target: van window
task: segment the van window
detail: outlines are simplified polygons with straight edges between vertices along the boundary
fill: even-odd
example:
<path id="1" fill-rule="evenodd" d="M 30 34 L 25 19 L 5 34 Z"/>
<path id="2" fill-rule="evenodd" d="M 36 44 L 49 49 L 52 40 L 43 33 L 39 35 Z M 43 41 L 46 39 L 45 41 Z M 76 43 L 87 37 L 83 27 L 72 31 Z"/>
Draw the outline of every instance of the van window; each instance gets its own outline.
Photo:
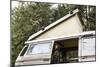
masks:
<path id="1" fill-rule="evenodd" d="M 89 37 L 84 37 L 82 40 L 82 55 L 86 55 L 84 56 L 90 55 L 94 55 L 95 53 L 95 37 L 93 36 Z"/>
<path id="2" fill-rule="evenodd" d="M 38 44 L 31 44 L 28 50 L 27 54 L 36 54 L 45 53 L 49 53 L 50 51 L 50 47 L 51 43 L 42 43 Z"/>
<path id="3" fill-rule="evenodd" d="M 25 53 L 28 47 L 29 46 L 25 46 L 22 50 L 21 54 L 19 55 L 22 56 L 25 54 Z"/>
<path id="4" fill-rule="evenodd" d="M 96 56 L 95 51 L 95 46 L 96 48 L 95 40 L 95 36 L 90 36 L 88 37 L 83 37 L 80 39 L 79 52 L 79 56 L 80 56 L 79 60 L 80 62 L 87 61 L 95 61 L 95 54 Z"/>

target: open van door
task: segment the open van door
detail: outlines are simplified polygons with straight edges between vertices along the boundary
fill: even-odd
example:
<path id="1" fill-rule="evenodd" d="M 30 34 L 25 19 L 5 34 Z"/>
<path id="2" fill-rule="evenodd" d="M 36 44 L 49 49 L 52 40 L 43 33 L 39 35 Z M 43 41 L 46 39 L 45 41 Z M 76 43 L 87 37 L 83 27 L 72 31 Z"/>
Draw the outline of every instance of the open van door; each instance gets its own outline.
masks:
<path id="1" fill-rule="evenodd" d="M 95 52 L 96 48 L 95 50 L 96 45 L 95 40 L 95 35 L 86 35 L 88 36 L 84 36 L 80 38 L 79 43 L 79 47 L 78 51 L 79 57 L 79 62 L 90 61 L 95 61 L 96 59 L 96 58 L 95 54 L 96 56 Z"/>
<path id="2" fill-rule="evenodd" d="M 29 45 L 27 51 L 25 52 L 24 56 L 21 56 L 21 59 L 16 61 L 17 66 L 24 66 L 24 65 L 27 65 L 30 66 L 30 65 L 36 65 L 37 64 L 39 65 L 39 64 L 50 64 L 51 61 L 51 54 L 52 54 L 53 45 L 54 41 L 42 41 L 42 42 L 35 42 L 36 43 L 32 42 L 32 43 L 29 43 Z M 17 64 L 19 62 L 20 64 Z M 20 56 L 18 58 L 20 58 Z M 20 64 L 22 64 L 20 65 Z M 22 62 L 21 62 L 22 61 Z"/>

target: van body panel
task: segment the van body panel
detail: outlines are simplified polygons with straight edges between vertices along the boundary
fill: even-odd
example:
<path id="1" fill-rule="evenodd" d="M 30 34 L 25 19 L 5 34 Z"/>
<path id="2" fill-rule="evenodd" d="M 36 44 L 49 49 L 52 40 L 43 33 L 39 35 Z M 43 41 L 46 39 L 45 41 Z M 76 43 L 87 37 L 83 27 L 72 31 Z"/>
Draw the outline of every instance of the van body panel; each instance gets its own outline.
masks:
<path id="1" fill-rule="evenodd" d="M 51 50 L 47 53 L 41 53 L 31 54 L 27 54 L 30 49 L 31 45 L 32 46 L 31 44 L 35 44 L 33 43 L 32 42 L 29 46 L 28 49 L 25 54 L 24 56 L 20 56 L 17 58 L 21 58 L 16 60 L 16 65 L 15 63 L 16 66 L 20 65 L 18 66 L 23 65 L 27 65 L 40 64 L 50 64 L 51 60 L 51 57 L 53 46 L 54 41 L 49 41 L 49 42 L 35 43 L 36 44 L 38 45 L 39 43 L 42 47 L 42 44 L 44 44 L 48 43 L 46 44 L 50 43 L 52 44 L 50 44 L 48 49 L 49 49 Z M 33 46 L 34 46 L 35 45 L 33 45 Z M 34 49 L 34 48 L 33 47 L 33 49 Z M 45 49 L 45 51 L 46 51 L 46 50 Z M 18 65 L 18 63 L 19 63 L 19 64 Z"/>

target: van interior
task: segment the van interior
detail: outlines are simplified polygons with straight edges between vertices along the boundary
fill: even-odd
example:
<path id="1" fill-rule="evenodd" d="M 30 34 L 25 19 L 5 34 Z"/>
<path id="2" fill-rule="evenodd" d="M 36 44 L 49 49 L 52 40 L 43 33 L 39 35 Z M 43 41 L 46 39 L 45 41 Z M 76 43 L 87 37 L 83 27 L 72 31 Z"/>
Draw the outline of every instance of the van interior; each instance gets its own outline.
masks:
<path id="1" fill-rule="evenodd" d="M 51 64 L 64 63 L 71 63 L 78 62 L 78 38 L 73 38 L 75 39 L 70 39 L 58 41 L 55 41 L 52 53 L 51 62 Z"/>

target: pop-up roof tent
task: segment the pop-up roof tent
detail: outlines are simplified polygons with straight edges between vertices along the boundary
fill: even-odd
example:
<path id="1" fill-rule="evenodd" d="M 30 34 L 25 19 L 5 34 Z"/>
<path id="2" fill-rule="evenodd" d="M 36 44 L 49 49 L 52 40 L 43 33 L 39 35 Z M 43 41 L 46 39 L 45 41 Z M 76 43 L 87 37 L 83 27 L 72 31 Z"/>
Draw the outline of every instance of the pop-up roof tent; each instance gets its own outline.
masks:
<path id="1" fill-rule="evenodd" d="M 37 40 L 40 39 L 38 40 L 43 39 L 52 38 L 61 36 L 65 36 L 66 35 L 67 36 L 68 35 L 80 33 L 84 30 L 83 29 L 82 25 L 83 23 L 80 16 L 79 15 L 79 10 L 77 9 L 75 10 L 74 10 L 72 14 L 68 14 L 54 22 L 48 26 L 43 29 L 45 30 L 41 30 L 34 34 L 29 37 L 28 41 L 35 40 Z"/>

